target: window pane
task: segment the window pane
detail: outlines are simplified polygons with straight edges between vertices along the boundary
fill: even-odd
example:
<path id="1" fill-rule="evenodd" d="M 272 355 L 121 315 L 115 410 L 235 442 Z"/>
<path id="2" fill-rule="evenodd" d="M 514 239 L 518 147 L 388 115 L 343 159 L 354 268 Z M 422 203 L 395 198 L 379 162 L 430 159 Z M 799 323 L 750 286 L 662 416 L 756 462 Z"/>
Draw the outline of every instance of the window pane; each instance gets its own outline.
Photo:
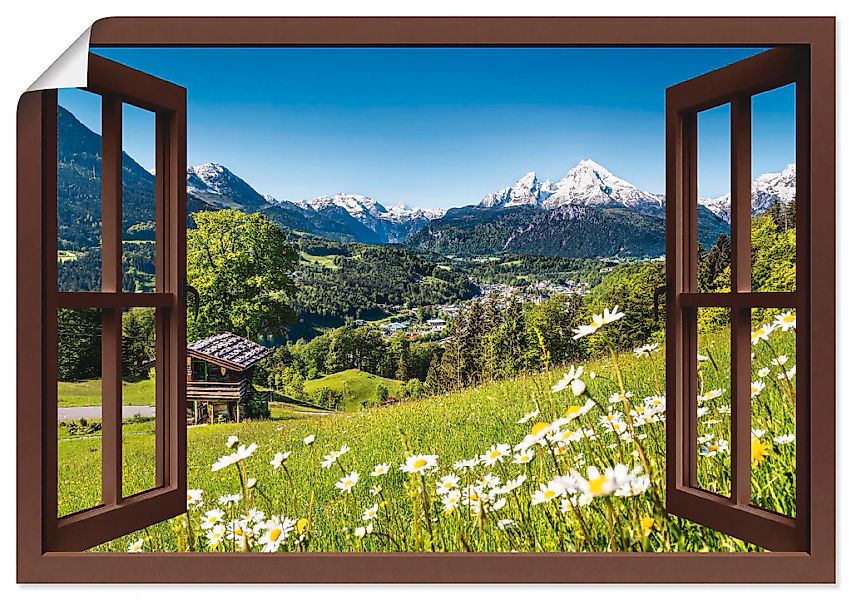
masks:
<path id="1" fill-rule="evenodd" d="M 698 292 L 730 292 L 731 245 L 730 240 L 730 189 L 731 173 L 730 104 L 724 104 L 697 114 L 698 137 L 697 162 L 698 209 L 697 213 L 699 246 L 698 250 Z"/>
<path id="2" fill-rule="evenodd" d="M 156 487 L 156 455 L 155 432 L 156 418 L 155 327 L 155 313 L 153 308 L 132 308 L 124 312 L 122 323 L 122 359 L 123 367 L 122 380 L 123 419 L 122 426 L 122 459 L 123 465 L 122 486 L 125 497 Z"/>
<path id="3" fill-rule="evenodd" d="M 796 310 L 782 309 L 752 309 L 752 463 L 751 468 L 752 504 L 790 516 L 795 516 L 796 490 L 796 421 L 795 417 L 796 395 Z"/>
<path id="4" fill-rule="evenodd" d="M 795 83 L 753 96 L 752 102 L 752 290 L 757 291 L 795 291 L 796 263 L 796 231 L 795 106 L 796 96 Z"/>
<path id="5" fill-rule="evenodd" d="M 57 173 L 57 254 L 58 290 L 63 291 L 87 291 L 100 290 L 101 283 L 101 99 L 98 95 L 76 89 L 63 89 L 58 91 L 57 128 L 58 132 Z"/>
<path id="6" fill-rule="evenodd" d="M 731 438 L 731 385 L 730 308 L 698 308 L 698 327 L 697 346 L 698 350 L 697 387 L 698 420 L 697 425 L 697 477 L 698 487 L 718 494 L 729 496 L 731 486 L 731 458 L 729 445 Z"/>
<path id="7" fill-rule="evenodd" d="M 155 285 L 155 173 L 156 152 L 155 148 L 156 116 L 153 112 L 124 103 L 122 119 L 122 228 L 123 250 L 123 290 L 133 292 L 154 291 Z"/>
<path id="8" fill-rule="evenodd" d="M 101 501 L 101 396 L 101 311 L 96 309 L 58 309 L 57 314 L 57 377 L 58 419 L 57 466 L 58 484 L 57 493 L 58 517 L 99 505 Z"/>

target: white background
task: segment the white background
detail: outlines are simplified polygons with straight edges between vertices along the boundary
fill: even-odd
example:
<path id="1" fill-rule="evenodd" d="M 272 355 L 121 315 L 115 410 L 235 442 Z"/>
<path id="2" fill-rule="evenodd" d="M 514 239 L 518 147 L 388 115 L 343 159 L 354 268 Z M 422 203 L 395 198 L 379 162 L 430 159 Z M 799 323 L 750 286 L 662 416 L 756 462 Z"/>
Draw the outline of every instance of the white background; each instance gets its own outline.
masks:
<path id="1" fill-rule="evenodd" d="M 852 21 L 852 2 L 812 0 L 807 2 L 720 0 L 708 2 L 623 1 L 573 3 L 541 0 L 475 2 L 462 0 L 444 0 L 396 2 L 369 0 L 357 2 L 314 0 L 309 2 L 203 1 L 145 0 L 131 3 L 102 0 L 51 2 L 35 0 L 4 1 L 0 59 L 0 280 L 0 372 L 3 378 L 0 399 L 0 487 L 0 554 L 0 583 L 4 597 L 7 592 L 36 597 L 49 595 L 65 599 L 151 594 L 173 597 L 189 594 L 223 598 L 294 594 L 315 598 L 333 595 L 340 598 L 395 598 L 402 594 L 411 600 L 442 595 L 494 598 L 540 597 L 547 600 L 578 595 L 684 598 L 684 594 L 727 598 L 744 596 L 771 599 L 840 593 L 849 572 L 849 520 L 844 512 L 850 507 L 850 437 L 848 433 L 852 384 L 843 380 L 852 364 L 851 328 L 852 238 L 848 233 L 852 218 L 843 177 L 852 167 L 849 161 L 850 134 L 846 117 L 852 82 L 849 44 L 843 39 L 846 24 Z M 238 15 L 275 15 L 332 16 L 338 15 L 477 16 L 553 16 L 768 15 L 836 15 L 838 19 L 838 92 L 837 283 L 838 329 L 837 333 L 838 411 L 838 586 L 607 586 L 382 586 L 293 586 L 276 588 L 256 586 L 213 586 L 199 587 L 161 586 L 157 588 L 90 586 L 15 586 L 15 536 L 28 533 L 15 530 L 15 427 L 14 423 L 15 305 L 15 111 L 19 96 L 93 21 L 107 16 L 176 15 Z"/>

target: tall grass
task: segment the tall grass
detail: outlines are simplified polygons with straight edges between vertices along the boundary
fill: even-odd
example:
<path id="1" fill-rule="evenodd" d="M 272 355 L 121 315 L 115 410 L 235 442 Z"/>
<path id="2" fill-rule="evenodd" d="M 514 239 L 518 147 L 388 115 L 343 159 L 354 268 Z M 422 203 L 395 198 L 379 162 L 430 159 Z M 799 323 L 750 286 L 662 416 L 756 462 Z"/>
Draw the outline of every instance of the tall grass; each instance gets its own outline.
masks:
<path id="1" fill-rule="evenodd" d="M 760 548 L 668 514 L 664 507 L 665 471 L 664 375 L 662 349 L 650 347 L 634 354 L 612 354 L 564 377 L 561 370 L 526 376 L 410 403 L 319 417 L 201 426 L 188 431 L 188 481 L 193 491 L 186 515 L 104 545 L 98 550 L 221 551 L 262 550 L 317 551 L 600 551 L 754 551 Z M 753 380 L 766 382 L 753 401 L 755 433 L 752 486 L 755 505 L 792 515 L 795 503 L 795 442 L 785 435 L 794 432 L 795 373 L 784 374 L 795 364 L 795 328 L 778 328 L 754 343 Z M 699 481 L 710 490 L 726 495 L 730 487 L 730 456 L 727 445 L 730 428 L 730 351 L 725 332 L 702 337 L 699 383 L 701 416 L 699 420 Z M 96 440 L 76 441 L 67 478 L 96 472 L 95 453 L 87 450 Z M 125 439 L 125 457 L 150 456 L 151 437 L 139 435 Z M 234 462 L 215 472 L 210 467 L 224 455 Z M 225 447 L 229 436 L 237 436 L 243 449 Z M 276 468 L 270 463 L 277 453 L 291 452 Z M 389 465 L 386 473 L 371 477 L 377 465 Z M 787 354 L 784 369 L 769 362 Z M 525 446 L 533 459 L 521 464 Z M 477 463 L 469 469 L 456 462 L 466 460 Z M 606 336 L 605 324 L 591 335 Z M 358 482 L 348 487 L 355 472 Z"/>

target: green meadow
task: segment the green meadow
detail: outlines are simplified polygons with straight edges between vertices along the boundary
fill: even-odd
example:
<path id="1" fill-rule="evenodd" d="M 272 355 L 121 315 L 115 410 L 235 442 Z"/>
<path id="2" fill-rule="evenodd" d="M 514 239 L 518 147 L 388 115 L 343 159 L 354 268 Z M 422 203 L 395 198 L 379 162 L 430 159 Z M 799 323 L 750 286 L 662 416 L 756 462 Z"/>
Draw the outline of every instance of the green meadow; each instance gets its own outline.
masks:
<path id="1" fill-rule="evenodd" d="M 618 354 L 586 363 L 584 371 L 563 376 L 564 368 L 497 381 L 457 392 L 389 406 L 317 415 L 293 410 L 280 419 L 190 427 L 188 434 L 188 482 L 195 491 L 187 514 L 98 548 L 125 552 L 134 541 L 144 551 L 214 551 L 255 550 L 328 551 L 755 551 L 759 548 L 666 513 L 664 503 L 663 349 L 650 347 L 643 352 Z M 763 336 L 758 325 L 753 364 L 752 488 L 754 505 L 792 516 L 795 504 L 795 369 L 795 328 L 777 328 Z M 730 490 L 730 354 L 725 333 L 699 335 L 699 438 L 696 442 L 701 486 L 725 495 Z M 63 514 L 98 503 L 99 437 L 61 440 L 60 446 L 60 504 Z M 153 437 L 143 424 L 129 425 L 124 438 L 125 489 L 142 489 L 153 477 Z M 291 452 L 275 469 L 271 463 L 277 453 Z M 248 448 L 225 447 L 230 435 Z M 211 470 L 220 457 L 231 457 L 220 470 Z"/>

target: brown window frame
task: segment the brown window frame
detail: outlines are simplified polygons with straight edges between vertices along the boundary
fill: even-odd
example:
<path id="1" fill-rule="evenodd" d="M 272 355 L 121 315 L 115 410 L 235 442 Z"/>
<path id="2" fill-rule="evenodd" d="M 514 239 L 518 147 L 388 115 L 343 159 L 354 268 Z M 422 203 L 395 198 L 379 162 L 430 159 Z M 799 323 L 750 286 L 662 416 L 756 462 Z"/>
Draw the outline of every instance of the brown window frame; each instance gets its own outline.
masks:
<path id="1" fill-rule="evenodd" d="M 810 59 L 807 47 L 784 45 L 673 86 L 666 92 L 667 250 L 667 511 L 775 551 L 806 551 L 809 544 L 811 449 L 810 344 L 810 151 Z M 754 507 L 751 503 L 751 308 L 793 308 L 797 314 L 796 475 L 796 518 Z M 753 292 L 751 262 L 752 96 L 793 83 L 796 87 L 795 129 L 796 133 L 796 290 L 791 292 Z M 727 498 L 699 488 L 697 477 L 698 397 L 697 380 L 697 310 L 707 307 L 728 307 L 731 312 L 731 494 Z M 727 103 L 731 107 L 731 293 L 703 293 L 698 291 L 698 113 Z"/>
<path id="2" fill-rule="evenodd" d="M 80 551 L 184 512 L 186 495 L 185 390 L 183 370 L 174 368 L 174 356 L 182 365 L 185 353 L 185 312 L 181 297 L 185 273 L 185 89 L 96 55 L 89 54 L 87 91 L 100 96 L 102 109 L 101 244 L 101 291 L 58 291 L 57 286 L 57 92 L 53 89 L 24 95 L 18 115 L 30 125 L 40 126 L 40 153 L 31 167 L 42 169 L 41 211 L 44 225 L 40 236 L 27 241 L 41 246 L 32 256 L 41 256 L 42 319 L 41 330 L 43 375 L 41 428 L 37 437 L 43 441 L 40 465 L 43 549 L 50 551 Z M 96 308 L 101 310 L 102 333 L 102 428 L 101 503 L 95 507 L 59 517 L 57 507 L 57 308 Z M 126 497 L 122 488 L 122 317 L 124 309 L 133 307 L 155 307 L 155 365 L 157 376 L 155 387 L 155 487 Z M 153 111 L 155 119 L 155 292 L 129 293 L 122 290 L 122 112 L 124 104 Z"/>
<path id="3" fill-rule="evenodd" d="M 810 17 L 693 18 L 187 18 L 111 18 L 95 22 L 90 33 L 92 46 L 164 45 L 171 46 L 558 46 L 614 46 L 749 45 L 763 47 L 798 45 L 810 51 L 811 231 L 809 277 L 806 291 L 810 300 L 809 347 L 811 359 L 807 396 L 811 397 L 809 455 L 821 460 L 810 468 L 809 488 L 821 490 L 811 497 L 807 549 L 767 553 L 577 554 L 307 554 L 261 555 L 229 554 L 107 554 L 50 551 L 44 544 L 41 507 L 41 442 L 40 437 L 41 405 L 31 399 L 43 392 L 41 321 L 44 296 L 40 271 L 27 260 L 41 251 L 41 202 L 50 173 L 44 173 L 41 153 L 31 141 L 41 137 L 44 92 L 24 94 L 18 109 L 18 166 L 18 580 L 24 582 L 694 582 L 830 582 L 835 580 L 835 225 L 835 19 Z M 670 306 L 674 289 L 669 282 Z"/>

